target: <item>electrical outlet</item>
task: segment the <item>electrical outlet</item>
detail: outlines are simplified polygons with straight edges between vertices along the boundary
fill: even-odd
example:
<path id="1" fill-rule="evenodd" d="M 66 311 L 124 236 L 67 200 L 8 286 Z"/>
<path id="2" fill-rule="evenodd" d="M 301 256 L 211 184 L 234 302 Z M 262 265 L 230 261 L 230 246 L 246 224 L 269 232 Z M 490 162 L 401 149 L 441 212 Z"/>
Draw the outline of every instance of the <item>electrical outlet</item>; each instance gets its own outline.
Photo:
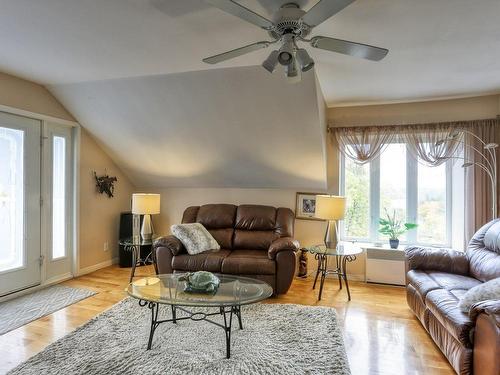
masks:
<path id="1" fill-rule="evenodd" d="M 105 252 L 109 250 L 109 242 L 107 241 L 105 242 L 104 243 L 103 249 Z"/>

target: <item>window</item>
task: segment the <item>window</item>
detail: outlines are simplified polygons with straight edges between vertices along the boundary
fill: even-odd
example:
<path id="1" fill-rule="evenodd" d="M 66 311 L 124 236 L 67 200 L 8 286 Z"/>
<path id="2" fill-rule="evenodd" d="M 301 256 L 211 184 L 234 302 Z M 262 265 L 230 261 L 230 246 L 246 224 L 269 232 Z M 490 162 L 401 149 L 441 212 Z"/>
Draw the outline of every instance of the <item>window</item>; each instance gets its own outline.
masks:
<path id="1" fill-rule="evenodd" d="M 52 144 L 52 162 L 53 166 L 52 171 L 52 259 L 62 258 L 66 255 L 66 200 L 66 159 L 65 138 L 58 136 L 54 136 Z"/>
<path id="2" fill-rule="evenodd" d="M 341 162 L 341 177 L 342 183 L 341 190 L 347 199 L 346 215 L 343 223 L 342 238 L 349 240 L 357 240 L 369 242 L 384 242 L 388 239 L 378 233 L 379 223 L 379 218 L 395 212 L 397 219 L 418 224 L 417 229 L 408 232 L 400 238 L 401 242 L 431 245 L 449 246 L 451 241 L 450 237 L 451 219 L 451 166 L 446 163 L 436 167 L 429 167 L 417 162 L 408 150 L 404 143 L 391 143 L 382 153 L 379 158 L 363 165 L 358 164 L 348 158 L 342 157 Z"/>
<path id="3" fill-rule="evenodd" d="M 24 149 L 24 132 L 21 130 L 12 129 L 4 127 L 0 127 L 0 164 L 3 168 L 0 168 L 0 238 L 2 238 L 2 246 L 0 252 L 0 272 L 15 269 L 23 266 L 24 260 L 24 220 L 23 216 L 24 208 L 24 165 L 23 161 Z"/>

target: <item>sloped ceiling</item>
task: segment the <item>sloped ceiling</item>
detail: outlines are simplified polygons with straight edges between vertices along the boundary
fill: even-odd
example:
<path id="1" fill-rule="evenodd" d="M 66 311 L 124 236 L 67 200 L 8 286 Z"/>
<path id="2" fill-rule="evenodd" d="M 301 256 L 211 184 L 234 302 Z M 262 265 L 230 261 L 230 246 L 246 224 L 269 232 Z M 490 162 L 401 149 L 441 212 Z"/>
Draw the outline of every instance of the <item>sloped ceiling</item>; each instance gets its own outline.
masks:
<path id="1" fill-rule="evenodd" d="M 324 143 L 324 123 L 320 117 L 324 115 L 324 109 L 320 111 L 313 71 L 304 75 L 302 82 L 291 86 L 279 76 L 263 75 L 260 67 L 240 67 L 205 71 L 51 86 L 51 90 L 85 127 L 96 136 L 131 179 L 142 187 L 237 187 L 326 189 L 326 173 Z"/>
<path id="2" fill-rule="evenodd" d="M 500 53 L 499 0 L 357 0 L 314 30 L 312 35 L 325 35 L 388 48 L 391 52 L 383 61 L 376 63 L 311 48 L 310 52 L 316 62 L 315 72 L 310 71 L 299 86 L 287 84 L 281 71 L 271 75 L 258 67 L 270 50 L 261 50 L 212 67 L 201 62 L 203 57 L 269 38 L 265 31 L 210 6 L 202 0 L 0 0 L 0 70 L 47 85 L 83 126 L 90 130 L 138 185 L 165 186 L 226 186 L 324 189 L 326 182 L 326 158 L 321 95 L 329 106 L 335 106 L 438 99 L 500 92 Z M 244 5 L 269 18 L 286 0 L 237 0 Z M 296 0 L 306 11 L 318 0 Z M 321 91 L 316 93 L 314 73 Z"/>
<path id="3" fill-rule="evenodd" d="M 201 62 L 203 57 L 269 38 L 265 31 L 210 6 L 202 0 L 0 0 L 0 70 L 45 84 L 56 84 L 203 70 L 213 68 Z M 357 0 L 314 30 L 313 35 L 325 35 L 389 48 L 391 53 L 382 61 L 377 63 L 309 48 L 317 64 L 317 75 L 328 106 L 423 100 L 427 99 L 495 93 L 500 92 L 500 53 L 499 0 Z M 287 0 L 239 0 L 242 4 L 268 17 Z M 270 51 L 262 50 L 227 62 L 214 68 L 259 65 Z M 318 0 L 296 0 L 305 9 L 310 9 Z"/>

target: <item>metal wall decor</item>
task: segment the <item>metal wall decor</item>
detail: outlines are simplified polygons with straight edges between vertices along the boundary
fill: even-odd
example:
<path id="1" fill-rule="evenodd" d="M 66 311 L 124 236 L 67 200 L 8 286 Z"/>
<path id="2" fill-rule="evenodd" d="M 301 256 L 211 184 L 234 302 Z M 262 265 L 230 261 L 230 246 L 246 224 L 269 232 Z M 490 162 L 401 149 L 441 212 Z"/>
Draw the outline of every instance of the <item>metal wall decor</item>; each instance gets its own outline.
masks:
<path id="1" fill-rule="evenodd" d="M 95 178 L 97 191 L 101 194 L 105 194 L 110 198 L 112 198 L 114 193 L 114 183 L 117 182 L 117 177 L 110 177 L 110 176 L 106 174 L 98 177 L 96 171 L 93 172 Z"/>

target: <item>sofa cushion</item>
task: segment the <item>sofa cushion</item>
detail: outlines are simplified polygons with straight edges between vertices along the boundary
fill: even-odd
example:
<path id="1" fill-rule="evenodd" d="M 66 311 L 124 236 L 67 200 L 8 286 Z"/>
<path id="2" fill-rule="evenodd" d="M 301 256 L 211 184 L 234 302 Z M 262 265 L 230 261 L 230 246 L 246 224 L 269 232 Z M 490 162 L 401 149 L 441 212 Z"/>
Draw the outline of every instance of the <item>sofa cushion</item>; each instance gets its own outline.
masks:
<path id="1" fill-rule="evenodd" d="M 197 271 L 221 272 L 221 266 L 224 259 L 230 254 L 230 250 L 224 249 L 216 252 L 210 251 L 195 255 L 184 254 L 180 254 L 173 257 L 172 262 L 172 268 L 177 271 L 188 271 L 192 272 Z"/>
<path id="2" fill-rule="evenodd" d="M 232 248 L 232 241 L 234 230 L 231 228 L 223 228 L 219 229 L 210 229 L 208 230 L 210 233 L 215 239 L 219 244 L 221 248 L 230 249 Z"/>
<path id="3" fill-rule="evenodd" d="M 199 207 L 196 218 L 196 222 L 203 224 L 207 229 L 234 228 L 234 226 L 236 211 L 237 206 L 229 204 L 208 204 Z"/>
<path id="4" fill-rule="evenodd" d="M 235 230 L 233 244 L 233 249 L 249 249 L 264 250 L 268 250 L 272 242 L 278 238 L 279 238 L 279 235 L 273 231 L 265 231 L 255 230 L 251 231 L 245 230 Z"/>
<path id="5" fill-rule="evenodd" d="M 450 291 L 443 289 L 437 289 L 427 293 L 425 300 L 426 305 L 429 310 L 454 338 L 468 348 L 472 347 L 470 332 L 474 325 L 467 313 L 461 311 L 458 305 L 458 298 L 453 295 Z"/>
<path id="6" fill-rule="evenodd" d="M 500 277 L 500 218 L 485 225 L 478 230 L 471 240 L 466 253 L 469 260 L 470 275 L 475 278 L 484 282 Z"/>
<path id="7" fill-rule="evenodd" d="M 441 272 L 414 270 L 410 270 L 407 274 L 408 281 L 417 291 L 422 296 L 423 300 L 429 292 L 438 289 L 444 289 L 454 293 L 458 291 L 466 291 L 475 286 L 481 284 L 481 282 L 471 277 L 460 275 Z"/>
<path id="8" fill-rule="evenodd" d="M 267 251 L 259 250 L 233 250 L 230 255 L 225 258 L 222 264 L 222 273 L 228 274 L 265 275 L 273 275 L 276 271 L 276 265 L 275 261 L 269 259 Z"/>
<path id="9" fill-rule="evenodd" d="M 254 230 L 265 231 L 274 230 L 276 222 L 276 208 L 270 206 L 252 205 L 240 205 L 237 209 L 236 216 L 235 229 L 254 231 Z"/>
<path id="10" fill-rule="evenodd" d="M 294 212 L 290 209 L 281 207 L 277 209 L 276 216 L 276 221 L 275 232 L 281 237 L 293 237 L 294 227 Z"/>

